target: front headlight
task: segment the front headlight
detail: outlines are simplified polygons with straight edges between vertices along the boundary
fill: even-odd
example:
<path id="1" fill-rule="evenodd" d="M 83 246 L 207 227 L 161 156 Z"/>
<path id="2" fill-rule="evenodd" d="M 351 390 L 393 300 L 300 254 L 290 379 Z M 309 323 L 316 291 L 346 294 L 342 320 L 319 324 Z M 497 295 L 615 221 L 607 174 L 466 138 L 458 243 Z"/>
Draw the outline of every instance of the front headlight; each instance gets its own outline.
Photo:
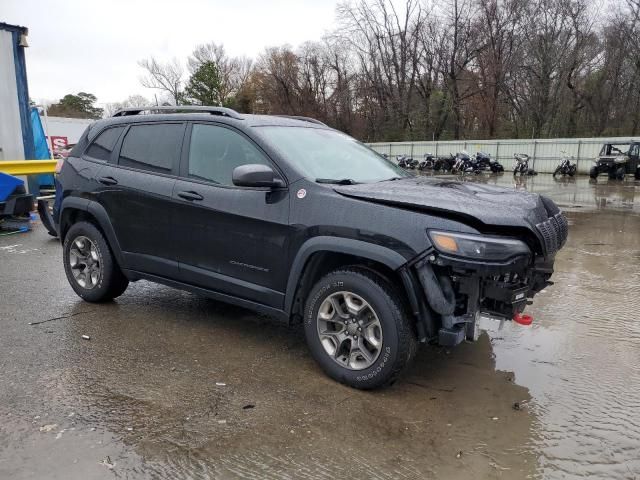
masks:
<path id="1" fill-rule="evenodd" d="M 441 253 L 449 255 L 477 260 L 506 261 L 517 256 L 530 254 L 530 250 L 524 242 L 515 239 L 449 232 L 439 231 L 429 231 L 428 234 L 435 248 Z"/>

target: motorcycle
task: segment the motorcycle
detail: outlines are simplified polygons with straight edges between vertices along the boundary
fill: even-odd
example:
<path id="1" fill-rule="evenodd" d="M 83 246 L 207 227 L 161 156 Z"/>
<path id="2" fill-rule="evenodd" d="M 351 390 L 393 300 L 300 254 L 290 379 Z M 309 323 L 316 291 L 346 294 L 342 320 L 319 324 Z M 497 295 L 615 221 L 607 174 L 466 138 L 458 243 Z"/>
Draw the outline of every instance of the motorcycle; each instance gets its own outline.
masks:
<path id="1" fill-rule="evenodd" d="M 504 166 L 497 161 L 491 158 L 490 155 L 483 152 L 477 152 L 475 156 L 477 162 L 480 170 L 489 171 L 493 173 L 497 173 L 504 172 Z"/>
<path id="2" fill-rule="evenodd" d="M 429 170 L 434 169 L 435 161 L 436 161 L 434 155 L 430 153 L 426 153 L 423 157 L 423 160 L 419 163 L 417 168 L 420 170 Z"/>
<path id="3" fill-rule="evenodd" d="M 455 162 L 451 170 L 453 174 L 454 173 L 460 173 L 464 174 L 468 173 L 479 174 L 481 170 L 475 157 L 471 157 L 466 151 L 456 153 Z"/>
<path id="4" fill-rule="evenodd" d="M 577 170 L 577 166 L 575 163 L 571 163 L 570 158 L 566 154 L 566 152 L 561 152 L 563 156 L 560 164 L 555 170 L 552 177 L 556 177 L 556 175 L 561 174 L 563 177 L 568 174 L 571 178 L 576 174 Z"/>
<path id="5" fill-rule="evenodd" d="M 530 157 L 526 154 L 520 154 L 516 153 L 514 156 L 515 161 L 513 173 L 514 177 L 518 174 L 523 175 L 538 175 L 533 169 L 530 169 L 528 165 Z"/>
<path id="6" fill-rule="evenodd" d="M 449 157 L 439 157 L 434 161 L 434 165 L 433 169 L 435 172 L 446 171 L 451 171 L 452 167 L 455 163 L 456 160 L 454 155 L 451 153 Z"/>
<path id="7" fill-rule="evenodd" d="M 406 169 L 415 169 L 419 162 L 408 156 L 404 155 L 398 155 L 396 158 L 397 163 L 399 167 Z"/>

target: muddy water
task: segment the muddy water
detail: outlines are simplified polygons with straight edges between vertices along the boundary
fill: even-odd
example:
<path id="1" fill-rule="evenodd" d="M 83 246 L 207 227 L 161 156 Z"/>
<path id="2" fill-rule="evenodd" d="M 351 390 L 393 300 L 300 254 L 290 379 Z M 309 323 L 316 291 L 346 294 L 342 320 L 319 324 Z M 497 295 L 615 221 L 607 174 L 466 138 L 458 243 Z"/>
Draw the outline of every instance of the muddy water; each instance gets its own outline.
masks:
<path id="1" fill-rule="evenodd" d="M 571 226 L 567 245 L 558 256 L 553 280 L 557 283 L 546 289 L 529 309 L 536 320 L 533 329 L 507 328 L 492 336 L 497 369 L 514 370 L 517 383 L 528 388 L 532 396 L 531 408 L 535 415 L 531 447 L 538 456 L 539 474 L 545 478 L 640 478 L 640 304 L 640 186 L 639 182 L 598 180 L 597 184 L 583 178 L 556 181 L 549 175 L 514 180 L 507 175 L 490 181 L 549 195 L 567 211 Z"/>

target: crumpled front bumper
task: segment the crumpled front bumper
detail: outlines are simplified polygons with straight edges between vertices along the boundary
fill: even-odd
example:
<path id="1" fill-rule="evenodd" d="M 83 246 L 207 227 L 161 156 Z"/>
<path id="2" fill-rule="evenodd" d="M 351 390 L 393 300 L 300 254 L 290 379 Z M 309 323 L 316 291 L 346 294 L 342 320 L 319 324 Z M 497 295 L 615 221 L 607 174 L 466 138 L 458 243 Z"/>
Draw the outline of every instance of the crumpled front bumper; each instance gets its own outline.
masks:
<path id="1" fill-rule="evenodd" d="M 431 251 L 412 264 L 412 271 L 417 278 L 420 291 L 418 296 L 424 301 L 421 321 L 425 332 L 425 337 L 442 345 L 452 346 L 460 343 L 466 338 L 472 338 L 476 322 L 480 314 L 511 320 L 516 313 L 522 312 L 531 298 L 545 287 L 551 284 L 549 280 L 553 271 L 554 255 L 546 256 L 523 255 L 504 263 L 486 262 L 476 262 L 447 256 Z"/>

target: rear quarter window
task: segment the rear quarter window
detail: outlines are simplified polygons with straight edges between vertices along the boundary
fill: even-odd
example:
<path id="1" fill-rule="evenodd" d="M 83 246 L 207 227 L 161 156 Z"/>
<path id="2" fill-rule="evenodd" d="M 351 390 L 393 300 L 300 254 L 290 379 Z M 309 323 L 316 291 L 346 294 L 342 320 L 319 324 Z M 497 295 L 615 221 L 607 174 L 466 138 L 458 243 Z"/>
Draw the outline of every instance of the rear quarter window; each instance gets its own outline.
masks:
<path id="1" fill-rule="evenodd" d="M 85 155 L 93 159 L 105 162 L 109 160 L 117 142 L 121 134 L 125 127 L 121 126 L 122 127 L 115 127 L 106 129 L 98 135 L 85 151 Z"/>

